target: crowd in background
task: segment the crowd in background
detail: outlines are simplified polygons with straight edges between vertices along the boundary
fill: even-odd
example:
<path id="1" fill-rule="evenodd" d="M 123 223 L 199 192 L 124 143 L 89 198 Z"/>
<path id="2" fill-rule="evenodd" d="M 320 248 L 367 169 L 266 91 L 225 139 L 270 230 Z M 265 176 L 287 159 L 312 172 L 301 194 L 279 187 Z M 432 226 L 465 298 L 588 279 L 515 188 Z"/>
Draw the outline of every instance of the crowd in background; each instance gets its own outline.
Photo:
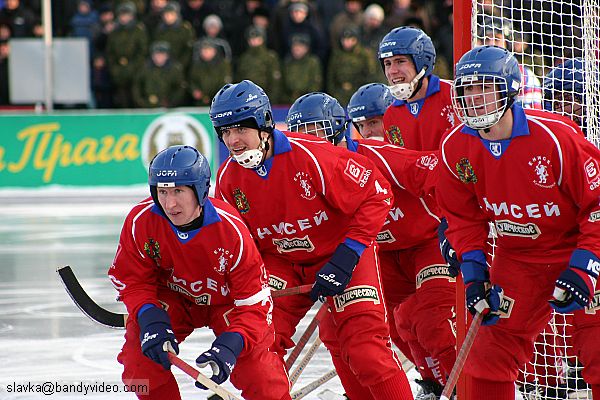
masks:
<path id="1" fill-rule="evenodd" d="M 291 104 L 299 95 L 312 91 L 327 91 L 345 105 L 356 89 L 367 82 L 386 82 L 377 58 L 377 51 L 380 40 L 393 27 L 407 25 L 419 27 L 429 34 L 437 48 L 436 73 L 443 78 L 451 78 L 452 46 L 452 0 L 220 0 L 52 0 L 53 37 L 83 37 L 89 42 L 92 100 L 84 107 L 109 108 L 207 106 L 218 89 L 226 83 L 250 79 L 264 88 L 274 104 Z M 0 105 L 10 104 L 8 78 L 9 38 L 43 37 L 41 20 L 41 0 L 0 0 Z"/>

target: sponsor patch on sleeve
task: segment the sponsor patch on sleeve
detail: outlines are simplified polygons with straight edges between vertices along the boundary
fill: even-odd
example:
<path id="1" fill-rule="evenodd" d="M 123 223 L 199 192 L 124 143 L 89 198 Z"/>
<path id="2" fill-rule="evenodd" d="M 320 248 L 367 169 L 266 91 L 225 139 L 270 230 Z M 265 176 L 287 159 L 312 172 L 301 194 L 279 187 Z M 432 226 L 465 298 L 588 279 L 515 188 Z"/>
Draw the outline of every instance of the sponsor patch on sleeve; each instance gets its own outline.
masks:
<path id="1" fill-rule="evenodd" d="M 363 166 L 353 159 L 348 159 L 346 167 L 344 173 L 352 180 L 356 183 L 359 184 L 363 181 L 365 173 L 366 173 L 367 169 Z"/>
<path id="2" fill-rule="evenodd" d="M 594 190 L 600 186 L 600 170 L 597 162 L 595 159 L 589 158 L 584 164 L 584 171 L 590 190 Z"/>

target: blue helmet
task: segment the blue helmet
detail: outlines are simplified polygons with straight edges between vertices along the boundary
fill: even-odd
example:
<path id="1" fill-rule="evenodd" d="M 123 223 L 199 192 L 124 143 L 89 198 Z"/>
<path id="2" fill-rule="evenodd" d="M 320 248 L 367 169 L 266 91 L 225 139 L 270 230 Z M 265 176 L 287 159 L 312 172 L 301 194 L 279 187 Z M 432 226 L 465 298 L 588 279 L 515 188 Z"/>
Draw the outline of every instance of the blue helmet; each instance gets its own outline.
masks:
<path id="1" fill-rule="evenodd" d="M 371 83 L 361 86 L 352 96 L 347 107 L 348 114 L 353 122 L 358 122 L 370 118 L 378 116 L 383 116 L 386 110 L 392 103 L 394 99 L 387 85 L 379 83 Z"/>
<path id="2" fill-rule="evenodd" d="M 521 74 L 518 63 L 513 54 L 504 48 L 493 46 L 479 46 L 465 53 L 455 66 L 455 77 L 452 96 L 453 105 L 458 118 L 466 125 L 474 129 L 486 129 L 496 124 L 513 103 L 521 88 Z M 479 104 L 485 108 L 485 113 L 477 112 L 473 109 L 473 96 L 465 94 L 465 86 L 480 85 L 484 83 L 493 85 L 497 94 L 495 104 Z"/>
<path id="3" fill-rule="evenodd" d="M 325 131 L 323 137 L 335 144 L 339 143 L 343 137 L 349 121 L 345 111 L 337 99 L 325 93 L 319 92 L 312 92 L 299 97 L 292 105 L 289 110 L 286 120 L 289 130 L 293 132 L 302 132 L 318 136 L 318 134 L 321 130 Z M 312 126 L 306 124 L 316 124 Z"/>
<path id="4" fill-rule="evenodd" d="M 544 92 L 544 108 L 549 111 L 553 111 L 553 100 L 558 93 L 567 92 L 579 96 L 579 100 L 583 103 L 584 85 L 584 60 L 581 58 L 572 58 L 557 66 L 546 75 L 543 82 Z"/>
<path id="5" fill-rule="evenodd" d="M 227 84 L 221 88 L 217 94 L 213 98 L 209 112 L 211 120 L 220 140 L 222 140 L 222 128 L 239 125 L 242 121 L 251 123 L 251 126 L 261 130 L 271 132 L 274 126 L 273 122 L 271 105 L 268 97 L 262 88 L 249 80 L 245 80 L 236 84 Z"/>
<path id="6" fill-rule="evenodd" d="M 190 186 L 195 192 L 200 206 L 202 207 L 207 199 L 210 186 L 211 171 L 207 160 L 195 147 L 180 145 L 175 145 L 161 151 L 151 160 L 149 167 L 149 181 L 151 195 L 156 205 L 160 206 L 157 196 L 157 187 L 163 187 Z"/>
<path id="7" fill-rule="evenodd" d="M 407 26 L 403 26 L 392 29 L 380 42 L 378 54 L 382 67 L 384 66 L 383 62 L 385 58 L 391 57 L 397 55 L 410 55 L 415 66 L 417 74 L 425 68 L 424 77 L 431 75 L 435 64 L 436 52 L 435 48 L 429 36 L 424 32 L 417 28 Z"/>

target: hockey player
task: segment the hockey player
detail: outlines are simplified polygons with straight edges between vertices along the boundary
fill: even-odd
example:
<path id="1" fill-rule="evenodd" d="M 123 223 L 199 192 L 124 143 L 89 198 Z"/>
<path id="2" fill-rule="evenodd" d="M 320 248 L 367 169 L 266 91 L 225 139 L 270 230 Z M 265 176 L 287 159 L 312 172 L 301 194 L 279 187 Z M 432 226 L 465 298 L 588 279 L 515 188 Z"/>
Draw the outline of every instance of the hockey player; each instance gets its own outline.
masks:
<path id="1" fill-rule="evenodd" d="M 289 110 L 287 122 L 289 129 L 325 138 L 334 144 L 344 147 L 370 158 L 392 185 L 394 202 L 383 227 L 377 236 L 386 304 L 390 314 L 390 329 L 394 343 L 422 371 L 432 372 L 433 378 L 419 381 L 427 393 L 440 395 L 446 378 L 445 365 L 451 368 L 455 360 L 454 311 L 456 270 L 452 274 L 438 250 L 437 230 L 440 221 L 437 204 L 426 192 L 431 192 L 438 158 L 436 152 L 418 152 L 371 140 L 353 141 L 345 135 L 347 121 L 344 110 L 336 99 L 324 93 L 309 93 L 296 100 Z M 382 116 L 385 109 L 380 101 L 385 93 L 380 86 L 372 85 L 354 95 L 349 107 L 353 120 L 366 121 L 378 115 Z"/>
<path id="2" fill-rule="evenodd" d="M 134 206 L 125 220 L 115 258 L 108 272 L 110 278 L 127 308 L 129 315 L 126 326 L 125 343 L 117 359 L 125 366 L 122 378 L 126 384 L 140 380 L 149 382 L 149 393 L 136 393 L 140 399 L 180 399 L 179 389 L 170 367 L 167 351 L 179 353 L 179 345 L 195 328 L 209 326 L 217 336 L 209 349 L 198 357 L 196 362 L 199 367 L 211 366 L 213 373 L 212 380 L 220 385 L 231 376 L 231 383 L 242 391 L 242 396 L 247 399 L 290 399 L 288 379 L 281 359 L 267 349 L 273 344 L 272 303 L 267 275 L 263 262 L 248 230 L 234 208 L 221 200 L 208 198 L 211 173 L 207 161 L 195 148 L 187 146 L 172 146 L 158 153 L 149 165 L 149 181 L 151 197 Z"/>
<path id="3" fill-rule="evenodd" d="M 381 41 L 378 55 L 392 94 L 396 99 L 386 112 L 383 119 L 388 142 L 414 150 L 437 150 L 443 133 L 457 122 L 451 104 L 451 82 L 442 80 L 432 73 L 435 61 L 436 53 L 431 39 L 421 30 L 413 27 L 399 27 L 390 31 Z"/>
<path id="4" fill-rule="evenodd" d="M 521 78 L 517 60 L 505 49 L 493 46 L 481 46 L 468 51 L 457 64 L 453 91 L 455 111 L 462 124 L 448 131 L 441 144 L 443 163 L 436 192 L 439 203 L 448 219 L 447 237 L 455 247 L 461 262 L 461 270 L 466 286 L 466 304 L 471 313 L 484 313 L 484 325 L 476 337 L 464 372 L 472 378 L 474 399 L 514 399 L 514 383 L 520 367 L 531 358 L 535 336 L 546 326 L 552 308 L 559 313 L 574 312 L 574 347 L 584 366 L 583 376 L 591 385 L 594 398 L 600 397 L 600 347 L 595 339 L 600 333 L 600 314 L 584 312 L 594 293 L 600 262 L 599 188 L 600 184 L 600 151 L 584 139 L 578 127 L 564 118 L 544 111 L 525 110 L 514 102 L 520 88 Z M 492 267 L 488 269 L 483 249 L 488 235 L 488 220 L 494 223 L 499 235 Z"/>
<path id="5" fill-rule="evenodd" d="M 370 83 L 360 87 L 351 97 L 347 107 L 348 114 L 355 127 L 362 137 L 366 139 L 384 140 L 385 138 L 383 123 L 383 116 L 386 109 L 393 103 L 393 97 L 389 89 L 386 85 L 379 83 Z"/>
<path id="6" fill-rule="evenodd" d="M 367 158 L 333 147 L 326 141 L 274 130 L 269 99 L 262 89 L 250 81 L 243 81 L 237 84 L 224 86 L 212 101 L 210 116 L 218 136 L 229 149 L 231 156 L 222 165 L 218 173 L 216 194 L 237 207 L 254 236 L 271 277 L 271 285 L 281 287 L 313 283 L 311 294 L 276 299 L 273 315 L 277 338 L 274 348 L 282 357 L 293 344 L 291 339 L 297 324 L 319 297 L 329 304 L 335 339 L 323 338 L 331 352 L 334 364 L 346 391 L 353 400 L 370 399 L 413 399 L 406 377 L 391 348 L 381 288 L 374 240 L 388 213 L 392 198 L 389 184 Z M 367 388 L 366 396 L 354 389 Z"/>
<path id="7" fill-rule="evenodd" d="M 548 73 L 544 79 L 544 108 L 549 111 L 553 111 L 570 118 L 581 127 L 584 133 L 587 131 L 584 117 L 585 113 L 584 90 L 584 60 L 581 58 L 573 58 L 567 60 L 554 68 Z"/>

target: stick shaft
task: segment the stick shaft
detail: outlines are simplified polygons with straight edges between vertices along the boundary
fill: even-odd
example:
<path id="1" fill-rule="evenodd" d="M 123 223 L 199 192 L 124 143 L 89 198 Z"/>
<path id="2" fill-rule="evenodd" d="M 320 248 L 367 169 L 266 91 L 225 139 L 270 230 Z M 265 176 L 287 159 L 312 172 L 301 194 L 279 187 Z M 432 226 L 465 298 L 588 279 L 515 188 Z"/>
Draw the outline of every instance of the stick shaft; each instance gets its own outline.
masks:
<path id="1" fill-rule="evenodd" d="M 294 287 L 287 288 L 279 290 L 272 290 L 271 293 L 272 297 L 275 298 L 292 295 L 301 294 L 305 294 L 310 292 L 312 288 L 312 285 L 308 284 L 306 285 L 302 285 Z"/>
<path id="2" fill-rule="evenodd" d="M 465 364 L 477 333 L 480 327 L 483 316 L 481 313 L 477 313 L 473 319 L 460 349 L 453 367 L 443 391 L 440 400 L 449 400 L 455 387 L 461 372 Z"/>
<path id="3" fill-rule="evenodd" d="M 204 375 L 199 371 L 172 353 L 170 351 L 168 354 L 170 362 L 174 365 L 180 369 L 189 376 L 223 398 L 225 400 L 240 400 L 237 396 L 220 386 Z"/>
<path id="4" fill-rule="evenodd" d="M 309 362 L 311 360 L 321 343 L 321 339 L 317 336 L 308 350 L 296 368 L 292 372 L 290 375 L 290 383 L 292 387 L 296 382 L 301 374 L 305 369 Z"/>
<path id="5" fill-rule="evenodd" d="M 295 346 L 285 362 L 287 370 L 289 370 L 297 359 L 308 342 L 310 338 L 323 318 L 326 314 L 328 310 L 327 303 L 323 303 L 315 315 L 310 322 L 302 335 L 297 342 Z"/>
<path id="6" fill-rule="evenodd" d="M 336 376 L 337 376 L 337 372 L 334 369 L 329 371 L 320 377 L 295 392 L 291 393 L 292 400 L 297 400 L 301 399 Z"/>

